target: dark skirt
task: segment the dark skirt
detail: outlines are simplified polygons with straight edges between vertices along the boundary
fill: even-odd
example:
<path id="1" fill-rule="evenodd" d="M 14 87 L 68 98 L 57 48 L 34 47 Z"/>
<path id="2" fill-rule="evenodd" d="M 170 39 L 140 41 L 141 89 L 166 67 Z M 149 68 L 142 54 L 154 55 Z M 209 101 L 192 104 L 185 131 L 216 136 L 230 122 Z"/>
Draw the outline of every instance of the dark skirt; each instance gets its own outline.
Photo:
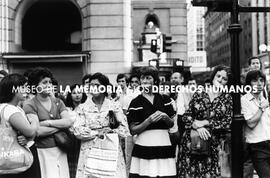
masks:
<path id="1" fill-rule="evenodd" d="M 75 178 L 76 176 L 77 167 L 80 150 L 80 146 L 81 144 L 80 140 L 78 140 L 73 134 L 72 136 L 72 145 L 68 153 L 67 153 L 69 169 L 70 174 L 70 178 Z"/>
<path id="2" fill-rule="evenodd" d="M 34 160 L 32 165 L 29 169 L 24 172 L 18 174 L 14 174 L 0 175 L 0 178 L 41 178 L 41 174 L 39 161 L 38 156 L 37 150 L 35 145 L 34 145 L 30 147 L 30 149 L 33 155 Z"/>

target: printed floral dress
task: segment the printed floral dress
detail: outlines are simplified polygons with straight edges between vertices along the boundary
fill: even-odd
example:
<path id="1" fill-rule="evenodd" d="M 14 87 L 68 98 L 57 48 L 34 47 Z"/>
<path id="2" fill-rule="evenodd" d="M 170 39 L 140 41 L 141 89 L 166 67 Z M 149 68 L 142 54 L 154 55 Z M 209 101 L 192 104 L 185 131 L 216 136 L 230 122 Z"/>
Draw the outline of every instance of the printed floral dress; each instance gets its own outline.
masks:
<path id="1" fill-rule="evenodd" d="M 196 92 L 193 97 L 189 104 L 189 107 L 183 117 L 183 121 L 185 124 L 185 131 L 180 146 L 178 157 L 177 169 L 179 178 L 214 178 L 221 177 L 221 172 L 219 164 L 219 151 L 221 142 L 223 138 L 224 134 L 218 134 L 218 131 L 230 131 L 230 126 L 232 119 L 232 98 L 230 94 L 223 93 L 217 97 L 211 102 L 208 94 L 204 91 L 200 92 Z M 191 140 L 190 133 L 192 126 L 192 124 L 195 119 L 198 120 L 203 120 L 207 119 L 210 123 L 209 127 L 211 135 L 210 142 L 211 155 L 209 157 L 201 159 L 192 158 L 190 152 Z"/>
<path id="2" fill-rule="evenodd" d="M 85 178 L 89 177 L 85 173 L 86 160 L 88 151 L 93 147 L 94 140 L 97 136 L 97 132 L 101 131 L 102 129 L 107 128 L 108 130 L 109 124 L 109 120 L 107 116 L 109 111 L 113 110 L 117 118 L 120 122 L 120 126 L 116 129 L 111 130 L 117 134 L 121 137 L 126 137 L 130 135 L 129 131 L 126 117 L 123 113 L 119 103 L 105 98 L 105 99 L 100 110 L 98 108 L 91 99 L 80 105 L 77 107 L 76 111 L 80 117 L 75 121 L 73 128 L 74 135 L 78 138 L 82 140 L 81 145 L 79 158 L 76 176 L 76 178 Z M 125 163 L 122 149 L 120 143 L 118 150 L 119 150 L 118 157 L 116 178 L 126 178 L 127 176 Z"/>

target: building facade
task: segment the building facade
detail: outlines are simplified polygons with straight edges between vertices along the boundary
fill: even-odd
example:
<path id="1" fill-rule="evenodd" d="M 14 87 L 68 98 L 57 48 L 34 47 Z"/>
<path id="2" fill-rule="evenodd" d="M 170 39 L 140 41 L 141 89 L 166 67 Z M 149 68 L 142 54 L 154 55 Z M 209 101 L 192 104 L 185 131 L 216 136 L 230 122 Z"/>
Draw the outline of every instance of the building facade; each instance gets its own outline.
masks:
<path id="1" fill-rule="evenodd" d="M 248 62 L 248 58 L 252 57 L 253 56 L 261 56 L 262 52 L 259 50 L 259 46 L 262 44 L 270 45 L 270 13 L 242 13 L 240 17 L 240 21 L 243 28 L 240 38 L 241 42 L 241 44 L 245 44 L 246 45 L 241 45 L 240 52 L 240 59 L 243 66 L 246 67 Z M 260 7 L 258 6 L 269 7 L 270 5 L 270 1 L 266 0 L 241 0 L 240 3 L 244 5 L 242 6 L 249 6 Z M 269 59 L 263 61 L 263 65 L 265 66 L 269 66 Z"/>
<path id="2" fill-rule="evenodd" d="M 228 27 L 230 24 L 230 14 L 225 12 L 207 12 L 205 15 L 205 48 L 207 55 L 207 61 L 208 67 L 214 67 L 219 64 L 230 65 L 231 52 L 230 51 L 230 37 L 228 32 L 227 31 Z"/>
<path id="3" fill-rule="evenodd" d="M 248 59 L 253 56 L 260 56 L 262 52 L 259 49 L 260 44 L 270 44 L 270 13 L 240 13 L 239 18 L 242 29 L 242 31 L 239 38 L 240 42 L 240 63 L 243 68 L 248 66 Z M 221 64 L 229 65 L 231 56 L 230 49 L 230 36 L 227 30 L 230 23 L 230 14 L 223 12 L 207 12 L 205 16 L 206 30 L 206 46 L 208 66 L 212 67 Z M 270 7 L 270 0 L 240 0 L 240 5 L 247 7 L 251 6 L 254 7 Z M 268 60 L 264 60 L 262 64 L 266 66 L 269 65 Z"/>
<path id="4" fill-rule="evenodd" d="M 206 59 L 205 42 L 205 22 L 204 15 L 206 11 L 206 7 L 195 7 L 190 3 L 188 3 L 187 10 L 187 15 L 188 23 L 187 21 L 188 41 L 188 57 L 187 64 L 192 67 L 191 68 L 192 73 L 193 72 L 197 72 L 206 71 L 207 63 Z"/>
<path id="5" fill-rule="evenodd" d="M 139 38 L 144 29 L 146 21 L 155 16 L 159 24 L 161 30 L 167 34 L 171 34 L 177 42 L 173 48 L 172 57 L 182 58 L 186 58 L 187 45 L 186 30 L 186 4 L 184 0 L 174 0 L 168 1 L 154 0 L 150 1 L 144 0 L 56 0 L 0 0 L 0 38 L 1 68 L 7 69 L 11 72 L 22 72 L 28 68 L 38 66 L 44 66 L 50 68 L 59 80 L 71 82 L 81 82 L 79 81 L 83 74 L 99 72 L 105 73 L 110 79 L 114 80 L 117 73 L 129 73 L 134 61 L 138 60 L 137 46 L 133 44 L 133 41 Z"/>

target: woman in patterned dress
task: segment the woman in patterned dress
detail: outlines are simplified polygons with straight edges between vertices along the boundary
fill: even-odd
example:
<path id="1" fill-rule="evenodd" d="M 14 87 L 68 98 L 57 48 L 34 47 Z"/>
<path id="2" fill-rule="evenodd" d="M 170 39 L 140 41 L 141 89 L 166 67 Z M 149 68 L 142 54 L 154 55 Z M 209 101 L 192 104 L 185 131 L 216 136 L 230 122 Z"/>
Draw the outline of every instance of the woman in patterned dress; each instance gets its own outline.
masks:
<path id="1" fill-rule="evenodd" d="M 177 168 L 178 168 L 178 178 L 214 178 L 221 177 L 221 172 L 219 164 L 219 155 L 218 155 L 221 142 L 223 138 L 224 134 L 219 133 L 225 133 L 229 131 L 232 118 L 232 98 L 230 94 L 222 92 L 215 92 L 209 90 L 199 92 L 198 90 L 193 96 L 192 100 L 190 101 L 188 110 L 186 112 L 183 117 L 183 121 L 185 124 L 185 130 L 182 141 L 180 145 Z M 199 134 L 202 139 L 206 140 L 210 139 L 210 156 L 202 158 L 192 157 L 191 154 L 191 136 L 190 138 L 191 129 L 197 130 Z M 217 66 L 213 72 L 211 76 L 212 87 L 229 86 L 231 78 L 230 72 L 228 68 L 224 66 Z"/>
<path id="2" fill-rule="evenodd" d="M 107 98 L 107 93 L 100 93 L 96 92 L 92 94 L 91 100 L 90 98 L 84 103 L 79 105 L 76 111 L 80 117 L 77 118 L 73 126 L 74 135 L 81 140 L 81 145 L 78 165 L 77 169 L 76 178 L 83 178 L 94 177 L 86 170 L 87 164 L 87 155 L 89 151 L 92 147 L 96 139 L 101 139 L 102 135 L 113 132 L 113 133 L 117 133 L 120 137 L 126 137 L 130 135 L 126 118 L 123 112 L 119 103 L 114 101 Z M 126 178 L 127 176 L 125 163 L 122 149 L 119 143 L 118 149 L 118 153 L 117 168 L 115 178 Z M 108 78 L 104 75 L 100 73 L 96 73 L 90 77 L 90 86 L 98 86 L 102 85 L 106 87 L 110 84 Z M 120 123 L 119 127 L 115 129 L 110 129 L 109 124 L 108 112 L 112 110 L 115 114 L 117 119 Z"/>

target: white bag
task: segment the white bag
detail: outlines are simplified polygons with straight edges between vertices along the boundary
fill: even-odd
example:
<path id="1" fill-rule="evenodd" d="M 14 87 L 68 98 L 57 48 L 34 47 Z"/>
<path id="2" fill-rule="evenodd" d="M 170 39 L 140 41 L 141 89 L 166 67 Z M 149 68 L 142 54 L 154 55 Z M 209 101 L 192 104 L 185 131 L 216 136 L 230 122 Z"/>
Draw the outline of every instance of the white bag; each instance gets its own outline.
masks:
<path id="1" fill-rule="evenodd" d="M 33 162 L 33 156 L 30 150 L 27 148 L 20 145 L 19 144 L 17 140 L 17 134 L 4 118 L 3 115 L 4 110 L 6 106 L 3 106 L 5 107 L 1 110 L 0 125 L 0 175 L 3 174 L 17 174 L 25 171 L 30 168 Z"/>
<path id="2" fill-rule="evenodd" d="M 117 164 L 118 159 L 119 143 L 119 139 L 117 134 L 106 134 L 105 136 L 104 134 L 104 139 L 97 138 L 94 140 L 94 144 L 92 148 L 88 151 L 86 162 L 85 173 L 88 177 L 103 178 L 116 178 Z"/>

